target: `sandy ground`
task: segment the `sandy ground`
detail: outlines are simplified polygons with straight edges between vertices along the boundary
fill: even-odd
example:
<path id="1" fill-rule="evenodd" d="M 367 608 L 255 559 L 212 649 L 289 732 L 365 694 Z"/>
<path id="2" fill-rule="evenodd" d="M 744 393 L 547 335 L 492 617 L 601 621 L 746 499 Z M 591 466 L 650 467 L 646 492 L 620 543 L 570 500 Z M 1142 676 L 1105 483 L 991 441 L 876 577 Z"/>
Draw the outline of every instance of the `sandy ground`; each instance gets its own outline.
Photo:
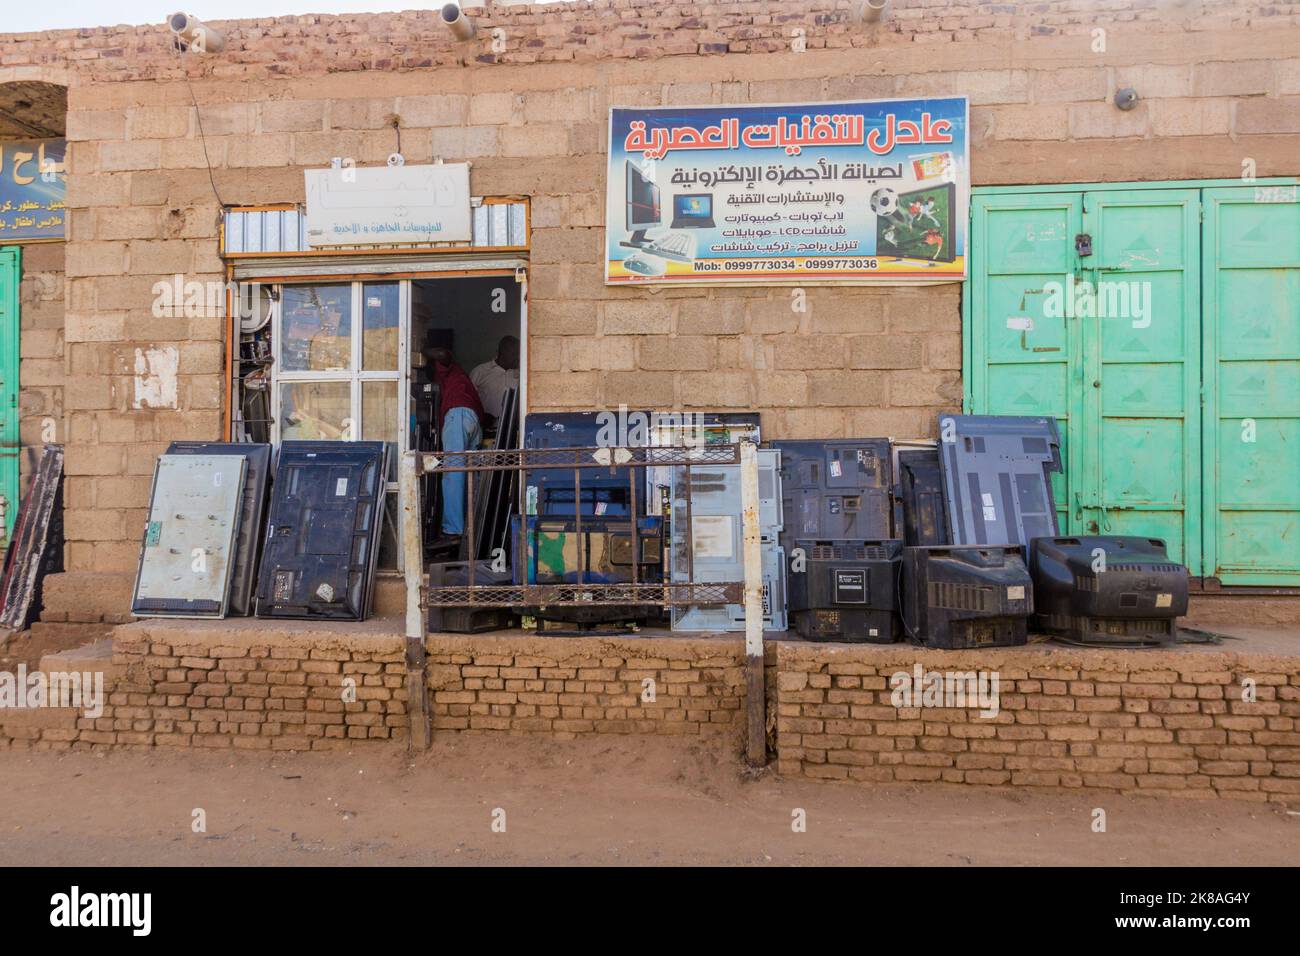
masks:
<path id="1" fill-rule="evenodd" d="M 0 865 L 233 865 L 572 864 L 945 865 L 1293 865 L 1300 861 L 1300 817 L 1273 807 L 1230 801 L 1175 801 L 1104 794 L 998 791 L 955 786 L 887 787 L 813 782 L 743 774 L 737 757 L 707 742 L 630 738 L 564 742 L 541 739 L 463 735 L 440 739 L 430 752 L 413 757 L 398 749 L 347 754 L 256 755 L 158 751 L 58 754 L 17 752 L 0 754 L 5 797 L 0 807 Z M 1107 833 L 1091 832 L 1092 812 L 1098 806 L 1107 812 Z M 194 809 L 206 814 L 206 832 L 192 832 Z M 807 832 L 792 832 L 795 810 L 806 813 Z M 494 810 L 504 810 L 505 832 L 493 832 Z"/>

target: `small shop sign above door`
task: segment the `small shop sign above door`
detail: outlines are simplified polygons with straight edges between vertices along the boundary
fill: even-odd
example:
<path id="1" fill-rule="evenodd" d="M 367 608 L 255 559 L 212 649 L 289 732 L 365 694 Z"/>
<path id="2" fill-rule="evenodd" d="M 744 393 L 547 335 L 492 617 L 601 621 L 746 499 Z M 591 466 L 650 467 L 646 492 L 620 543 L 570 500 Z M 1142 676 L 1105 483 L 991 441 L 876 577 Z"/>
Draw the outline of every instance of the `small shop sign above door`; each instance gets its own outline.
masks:
<path id="1" fill-rule="evenodd" d="M 961 280 L 965 276 L 969 183 L 968 102 L 963 96 L 926 99 L 770 105 L 611 109 L 607 207 L 607 283 L 612 284 L 784 284 L 816 282 L 898 284 Z"/>
<path id="2" fill-rule="evenodd" d="M 468 163 L 359 168 L 343 164 L 336 168 L 306 170 L 306 237 L 312 248 L 469 242 L 472 237 Z"/>

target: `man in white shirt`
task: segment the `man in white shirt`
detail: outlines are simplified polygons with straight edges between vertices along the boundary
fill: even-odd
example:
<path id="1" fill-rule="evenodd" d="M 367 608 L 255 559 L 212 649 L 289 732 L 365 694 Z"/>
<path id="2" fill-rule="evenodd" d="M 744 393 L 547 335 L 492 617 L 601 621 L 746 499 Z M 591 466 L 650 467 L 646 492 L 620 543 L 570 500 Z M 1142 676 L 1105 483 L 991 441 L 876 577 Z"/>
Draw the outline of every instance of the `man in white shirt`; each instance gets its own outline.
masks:
<path id="1" fill-rule="evenodd" d="M 486 414 L 495 418 L 499 416 L 506 389 L 519 389 L 519 375 L 520 343 L 515 336 L 508 335 L 501 338 L 495 358 L 474 368 L 470 374 L 471 380 L 479 396 Z"/>

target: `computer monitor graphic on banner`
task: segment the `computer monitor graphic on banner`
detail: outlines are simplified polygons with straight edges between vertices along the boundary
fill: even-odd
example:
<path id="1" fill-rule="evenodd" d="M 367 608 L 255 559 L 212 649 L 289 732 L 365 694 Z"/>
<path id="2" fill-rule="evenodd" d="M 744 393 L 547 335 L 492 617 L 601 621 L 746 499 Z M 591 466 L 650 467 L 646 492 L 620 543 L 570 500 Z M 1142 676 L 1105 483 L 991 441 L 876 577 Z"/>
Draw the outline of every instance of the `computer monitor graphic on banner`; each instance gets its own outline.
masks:
<path id="1" fill-rule="evenodd" d="M 646 230 L 661 224 L 660 189 L 636 164 L 629 160 L 626 164 L 626 227 L 632 234 L 629 240 L 622 244 L 635 248 L 641 248 L 647 245 Z"/>

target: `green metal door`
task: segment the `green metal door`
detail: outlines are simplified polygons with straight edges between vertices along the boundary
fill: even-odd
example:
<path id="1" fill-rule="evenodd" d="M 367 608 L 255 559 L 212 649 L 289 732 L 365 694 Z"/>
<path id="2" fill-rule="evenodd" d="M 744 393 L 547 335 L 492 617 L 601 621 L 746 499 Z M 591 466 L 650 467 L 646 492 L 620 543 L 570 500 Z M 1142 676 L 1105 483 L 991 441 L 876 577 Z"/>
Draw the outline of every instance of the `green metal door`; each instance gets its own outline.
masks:
<path id="1" fill-rule="evenodd" d="M 19 417 L 18 402 L 19 328 L 18 288 L 20 277 L 20 249 L 3 247 L 0 251 L 0 515 L 0 547 L 6 546 L 17 513 L 19 484 Z"/>
<path id="2" fill-rule="evenodd" d="M 1076 509 L 1077 529 L 1164 539 L 1171 557 L 1187 565 L 1193 574 L 1201 574 L 1200 450 L 1200 190 L 1091 191 L 1084 196 L 1083 231 L 1091 237 L 1092 255 L 1079 258 L 1085 288 L 1093 293 L 1094 307 L 1078 318 L 1082 348 L 1079 393 L 1083 401 L 1080 480 L 1083 507 Z"/>
<path id="3" fill-rule="evenodd" d="M 1206 385 L 1204 482 L 1207 571 L 1225 584 L 1300 585 L 1300 205 L 1295 185 L 1205 189 L 1204 380 Z"/>
<path id="4" fill-rule="evenodd" d="M 972 281 L 967 284 L 966 383 L 969 410 L 977 414 L 1055 416 L 1061 431 L 1064 471 L 1054 479 L 1053 489 L 1061 528 L 1072 527 L 1068 507 L 1077 486 L 1075 441 L 1080 432 L 1078 389 L 1070 384 L 1078 381 L 1078 324 L 1046 306 L 1053 287 L 1078 270 L 1073 238 L 1082 230 L 1082 195 L 1056 194 L 976 196 L 972 204 L 971 257 Z"/>
<path id="5" fill-rule="evenodd" d="M 975 414 L 1054 415 L 1061 429 L 1065 468 L 1053 486 L 1061 531 L 1148 535 L 1166 539 L 1171 555 L 1200 574 L 1199 243 L 1199 192 L 1195 190 L 1108 190 L 1080 191 L 976 194 L 972 202 L 971 280 L 967 286 L 967 408 Z"/>

